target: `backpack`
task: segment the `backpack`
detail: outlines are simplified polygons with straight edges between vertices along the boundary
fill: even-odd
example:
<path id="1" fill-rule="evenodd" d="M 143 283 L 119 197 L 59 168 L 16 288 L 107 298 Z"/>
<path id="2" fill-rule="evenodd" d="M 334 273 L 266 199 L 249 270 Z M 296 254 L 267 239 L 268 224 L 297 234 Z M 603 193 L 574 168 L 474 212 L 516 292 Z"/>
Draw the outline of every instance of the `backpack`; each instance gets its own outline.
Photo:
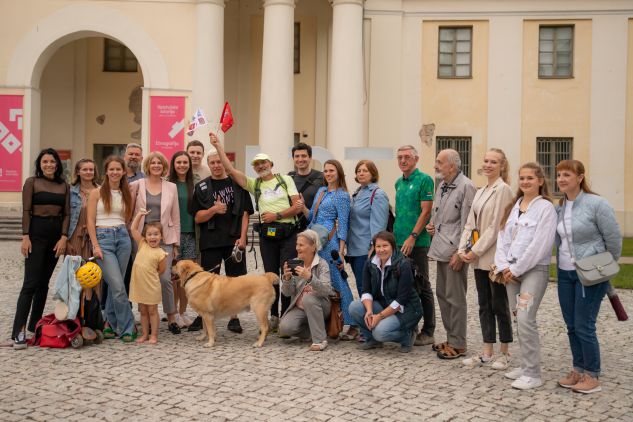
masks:
<path id="1" fill-rule="evenodd" d="M 393 229 L 395 221 L 395 215 L 394 215 L 392 206 L 389 203 L 389 211 L 387 223 L 386 231 L 393 233 Z M 376 193 L 376 191 L 380 189 L 381 188 L 377 188 L 373 190 L 373 191 L 370 198 L 370 206 L 374 205 L 373 204 L 374 197 Z"/>

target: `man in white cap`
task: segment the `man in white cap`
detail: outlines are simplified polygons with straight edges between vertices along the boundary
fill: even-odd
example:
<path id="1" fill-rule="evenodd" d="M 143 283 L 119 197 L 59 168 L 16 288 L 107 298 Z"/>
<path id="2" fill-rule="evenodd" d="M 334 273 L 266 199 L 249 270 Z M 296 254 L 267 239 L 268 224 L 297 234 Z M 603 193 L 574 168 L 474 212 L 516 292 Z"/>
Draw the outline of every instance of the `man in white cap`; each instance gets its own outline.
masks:
<path id="1" fill-rule="evenodd" d="M 211 144 L 215 147 L 224 167 L 235 182 L 255 196 L 255 206 L 259 214 L 259 222 L 260 250 L 265 271 L 280 274 L 284 263 L 288 260 L 296 257 L 297 214 L 301 213 L 303 204 L 292 177 L 285 175 L 272 173 L 273 162 L 267 154 L 259 153 L 252 159 L 251 164 L 258 177 L 252 179 L 233 167 L 216 135 L 211 132 L 210 136 Z M 276 299 L 271 309 L 270 332 L 278 331 L 279 318 L 286 310 L 290 303 L 290 297 L 281 296 L 281 314 L 278 305 L 280 295 L 279 286 L 275 285 Z"/>

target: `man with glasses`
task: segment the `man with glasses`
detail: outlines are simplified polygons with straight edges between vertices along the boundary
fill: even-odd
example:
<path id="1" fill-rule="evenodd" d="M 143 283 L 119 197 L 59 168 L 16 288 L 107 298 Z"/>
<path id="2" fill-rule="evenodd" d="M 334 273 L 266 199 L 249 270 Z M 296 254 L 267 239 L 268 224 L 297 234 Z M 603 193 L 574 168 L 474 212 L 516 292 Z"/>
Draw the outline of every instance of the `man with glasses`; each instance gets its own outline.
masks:
<path id="1" fill-rule="evenodd" d="M 211 143 L 216 149 L 224 167 L 235 182 L 255 196 L 255 205 L 259 214 L 259 225 L 260 249 L 265 272 L 280 273 L 284 263 L 289 260 L 296 257 L 297 220 L 296 215 L 302 212 L 303 204 L 293 180 L 290 176 L 273 173 L 273 162 L 267 154 L 259 153 L 252 159 L 251 164 L 258 177 L 252 179 L 233 167 L 216 135 L 210 134 Z M 275 285 L 276 299 L 271 308 L 270 332 L 278 332 L 279 318 L 290 306 L 290 297 L 281 296 L 281 313 L 278 306 L 280 295 L 279 285 Z"/>
<path id="2" fill-rule="evenodd" d="M 196 184 L 192 206 L 192 211 L 200 232 L 199 243 L 201 254 L 201 265 L 205 271 L 209 271 L 219 274 L 223 261 L 226 275 L 236 277 L 247 273 L 246 261 L 243 257 L 243 252 L 246 247 L 249 216 L 254 212 L 250 195 L 228 176 L 218 154 L 211 154 L 206 158 L 211 175 Z M 239 333 L 243 331 L 237 315 L 232 315 L 227 328 L 231 331 Z M 192 325 L 197 324 L 198 316 Z"/>
<path id="3" fill-rule="evenodd" d="M 411 258 L 417 266 L 414 286 L 421 299 L 423 310 L 423 327 L 416 337 L 414 344 L 417 346 L 433 344 L 435 327 L 434 298 L 429 279 L 428 253 L 431 242 L 431 238 L 425 229 L 431 215 L 433 200 L 434 183 L 431 177 L 417 169 L 419 155 L 415 147 L 411 145 L 406 145 L 399 148 L 397 152 L 398 165 L 403 174 L 395 183 L 396 193 L 394 232 L 396 243 L 403 254 Z"/>

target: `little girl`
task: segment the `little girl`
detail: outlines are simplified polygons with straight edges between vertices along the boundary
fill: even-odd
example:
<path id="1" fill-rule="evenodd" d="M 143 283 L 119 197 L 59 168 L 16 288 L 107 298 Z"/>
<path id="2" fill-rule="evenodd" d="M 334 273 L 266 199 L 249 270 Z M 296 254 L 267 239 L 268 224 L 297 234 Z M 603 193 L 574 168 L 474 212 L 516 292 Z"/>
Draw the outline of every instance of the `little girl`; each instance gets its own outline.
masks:
<path id="1" fill-rule="evenodd" d="M 135 216 L 130 229 L 131 235 L 138 246 L 138 251 L 133 266 L 130 285 L 129 296 L 130 301 L 138 303 L 141 316 L 142 336 L 137 339 L 137 343 L 143 343 L 147 341 L 151 344 L 156 344 L 159 324 L 158 304 L 162 299 L 161 286 L 159 276 L 165 271 L 167 254 L 160 246 L 162 238 L 162 227 L 160 222 L 146 223 L 142 235 L 137 228 L 141 217 L 148 214 L 148 210 L 142 209 Z"/>

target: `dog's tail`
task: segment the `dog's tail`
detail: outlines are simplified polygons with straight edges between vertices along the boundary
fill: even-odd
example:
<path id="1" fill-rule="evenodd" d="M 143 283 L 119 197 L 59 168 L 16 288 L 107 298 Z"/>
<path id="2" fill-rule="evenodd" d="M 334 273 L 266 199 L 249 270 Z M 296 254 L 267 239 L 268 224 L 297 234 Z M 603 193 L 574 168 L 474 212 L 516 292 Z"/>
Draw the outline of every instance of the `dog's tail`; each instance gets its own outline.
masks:
<path id="1" fill-rule="evenodd" d="M 270 272 L 268 272 L 264 274 L 264 276 L 271 284 L 275 285 L 279 284 L 279 277 L 277 274 Z"/>

